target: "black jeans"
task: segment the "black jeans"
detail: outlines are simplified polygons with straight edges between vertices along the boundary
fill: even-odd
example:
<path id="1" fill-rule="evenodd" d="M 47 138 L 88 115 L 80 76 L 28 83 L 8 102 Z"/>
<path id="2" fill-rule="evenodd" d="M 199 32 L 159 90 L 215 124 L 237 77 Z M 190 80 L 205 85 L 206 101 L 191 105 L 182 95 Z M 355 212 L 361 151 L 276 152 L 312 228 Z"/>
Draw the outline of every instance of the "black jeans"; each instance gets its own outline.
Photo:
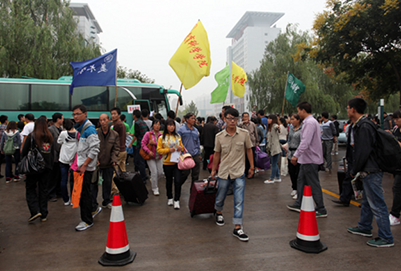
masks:
<path id="1" fill-rule="evenodd" d="M 80 201 L 80 206 L 81 220 L 90 225 L 93 223 L 92 212 L 92 203 L 91 186 L 91 182 L 93 174 L 93 171 L 85 171 L 84 177 L 83 179 L 81 196 Z"/>
<path id="2" fill-rule="evenodd" d="M 393 203 L 390 214 L 398 218 L 400 218 L 401 204 L 401 175 L 395 175 L 392 191 L 393 191 Z"/>
<path id="3" fill-rule="evenodd" d="M 300 164 L 298 163 L 294 166 L 290 161 L 289 159 L 288 161 L 288 169 L 290 176 L 293 190 L 297 190 L 297 181 L 300 169 Z"/>
<path id="4" fill-rule="evenodd" d="M 60 164 L 61 163 L 57 162 L 53 164 L 53 168 L 51 177 L 49 180 L 48 185 L 48 189 L 49 199 L 51 198 L 55 198 L 59 195 L 61 195 L 61 173 Z"/>
<path id="5" fill-rule="evenodd" d="M 163 165 L 163 169 L 166 177 L 166 186 L 167 198 L 172 200 L 173 196 L 172 191 L 173 179 L 174 177 L 174 201 L 179 201 L 181 193 L 181 186 L 182 186 L 180 178 L 181 177 L 181 173 L 179 169 L 178 168 L 177 164 L 173 165 Z"/>
<path id="6" fill-rule="evenodd" d="M 6 170 L 5 174 L 7 178 L 12 178 L 14 175 L 17 176 L 19 175 L 17 168 L 18 164 L 20 161 L 20 150 L 18 149 L 16 149 L 15 153 L 12 155 L 5 155 L 6 165 Z M 14 156 L 15 164 L 15 172 L 13 175 L 12 168 L 12 156 Z M 1 168 L 1 164 L 0 166 Z"/>
<path id="7" fill-rule="evenodd" d="M 99 170 L 103 178 L 102 187 L 102 195 L 103 197 L 102 206 L 105 206 L 111 202 L 110 195 L 111 197 L 112 176 L 113 178 L 114 169 L 112 168 L 103 168 Z M 92 191 L 93 202 L 92 211 L 96 210 L 98 206 L 97 200 L 98 190 L 98 182 L 90 184 L 92 185 L 91 191 Z"/>
<path id="8" fill-rule="evenodd" d="M 48 181 L 51 175 L 51 170 L 47 170 L 40 174 L 31 174 L 33 175 L 27 174 L 26 177 L 26 199 L 29 210 L 32 216 L 37 214 L 41 212 L 42 218 L 46 218 L 48 214 Z"/>
<path id="9" fill-rule="evenodd" d="M 210 147 L 204 147 L 205 153 L 204 152 L 203 168 L 205 170 L 207 169 L 208 161 L 210 157 L 210 155 L 214 154 L 214 149 Z"/>

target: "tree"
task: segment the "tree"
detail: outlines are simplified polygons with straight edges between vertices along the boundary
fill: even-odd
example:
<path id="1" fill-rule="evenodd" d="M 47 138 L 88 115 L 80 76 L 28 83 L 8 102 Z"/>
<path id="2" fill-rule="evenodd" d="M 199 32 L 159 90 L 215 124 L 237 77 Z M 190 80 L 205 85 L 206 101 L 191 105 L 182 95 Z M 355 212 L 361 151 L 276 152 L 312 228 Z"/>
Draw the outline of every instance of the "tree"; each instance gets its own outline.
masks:
<path id="1" fill-rule="evenodd" d="M 281 113 L 283 104 L 284 94 L 288 72 L 292 73 L 306 85 L 306 91 L 300 97 L 300 101 L 307 101 L 311 103 L 313 112 L 320 113 L 324 111 L 328 111 L 337 114 L 342 108 L 344 112 L 347 99 L 352 98 L 352 87 L 340 82 L 334 81 L 319 67 L 310 59 L 295 61 L 294 56 L 297 51 L 297 45 L 307 43 L 312 39 L 307 32 L 298 32 L 295 26 L 288 25 L 285 32 L 281 34 L 273 41 L 267 45 L 264 57 L 261 62 L 261 67 L 248 75 L 248 83 L 250 90 L 249 101 L 250 99 L 249 108 L 266 109 L 267 112 L 274 113 Z M 289 102 L 285 100 L 284 112 L 289 114 L 297 111 Z"/>
<path id="2" fill-rule="evenodd" d="M 136 79 L 143 83 L 148 83 L 152 84 L 156 81 L 153 79 L 151 79 L 146 76 L 146 75 L 141 73 L 140 71 L 136 70 L 127 69 L 126 67 L 118 66 L 117 69 L 117 78 L 123 78 Z"/>
<path id="3" fill-rule="evenodd" d="M 77 21 L 73 18 L 72 11 L 69 7 L 69 1 L 61 0 L 52 1 L 40 0 L 0 0 L 0 76 L 5 77 L 19 77 L 26 76 L 44 79 L 56 79 L 64 75 L 72 75 L 73 71 L 69 63 L 72 61 L 81 61 L 93 58 L 101 55 L 100 46 L 90 43 L 87 45 L 82 35 L 77 32 Z"/>
<path id="4" fill-rule="evenodd" d="M 179 114 L 178 112 L 177 115 L 181 116 L 181 117 L 186 115 L 188 113 L 192 113 L 196 116 L 195 117 L 197 116 L 199 112 L 197 108 L 195 103 L 194 103 L 192 99 L 190 103 L 191 104 L 185 105 L 185 107 L 183 111 L 179 110 Z"/>
<path id="5" fill-rule="evenodd" d="M 345 81 L 353 85 L 357 89 L 363 91 L 366 97 L 376 102 L 379 98 L 386 98 L 399 91 L 401 96 L 401 19 L 401 0 L 359 0 L 351 1 L 327 0 L 327 10 L 317 15 L 313 28 L 317 37 L 314 42 L 302 49 L 317 61 L 327 67 L 332 67 L 336 74 L 342 73 Z"/>

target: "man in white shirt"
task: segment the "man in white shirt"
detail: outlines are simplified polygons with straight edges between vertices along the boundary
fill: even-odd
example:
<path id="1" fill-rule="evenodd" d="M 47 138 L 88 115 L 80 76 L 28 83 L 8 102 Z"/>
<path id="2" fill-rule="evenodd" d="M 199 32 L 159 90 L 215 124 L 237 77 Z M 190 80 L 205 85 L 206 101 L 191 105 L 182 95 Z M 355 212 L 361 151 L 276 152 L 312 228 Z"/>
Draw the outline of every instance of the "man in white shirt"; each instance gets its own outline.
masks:
<path id="1" fill-rule="evenodd" d="M 21 139 L 22 143 L 20 149 L 22 153 L 23 146 L 25 142 L 27 136 L 33 131 L 34 127 L 34 115 L 30 113 L 29 113 L 25 115 L 26 126 L 25 124 L 24 128 L 21 133 Z"/>

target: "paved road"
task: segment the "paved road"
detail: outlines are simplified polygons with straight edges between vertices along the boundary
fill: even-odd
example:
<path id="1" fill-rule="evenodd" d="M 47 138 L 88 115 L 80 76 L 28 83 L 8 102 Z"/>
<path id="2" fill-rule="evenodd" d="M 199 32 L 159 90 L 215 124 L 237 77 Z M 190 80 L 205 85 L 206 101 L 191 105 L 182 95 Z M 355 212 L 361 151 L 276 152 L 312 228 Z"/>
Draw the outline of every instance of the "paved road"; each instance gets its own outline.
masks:
<path id="1" fill-rule="evenodd" d="M 222 227 L 215 225 L 213 216 L 205 215 L 191 218 L 187 207 L 189 195 L 189 182 L 184 183 L 180 211 L 167 206 L 164 186 L 165 179 L 160 180 L 161 197 L 150 195 L 144 206 L 134 206 L 123 203 L 123 208 L 130 248 L 138 254 L 133 263 L 118 269 L 123 270 L 270 270 L 399 270 L 399 260 L 397 256 L 401 251 L 401 226 L 392 227 L 396 247 L 383 249 L 373 248 L 366 245 L 368 238 L 352 235 L 346 232 L 347 227 L 357 225 L 360 209 L 354 206 L 347 207 L 336 207 L 331 201 L 335 197 L 324 193 L 324 199 L 329 218 L 318 218 L 318 225 L 322 242 L 328 246 L 328 250 L 318 255 L 308 254 L 292 249 L 289 245 L 289 241 L 295 238 L 298 224 L 299 214 L 288 210 L 285 206 L 293 202 L 290 196 L 291 189 L 289 176 L 283 177 L 283 183 L 266 184 L 262 181 L 268 178 L 270 171 L 259 173 L 254 179 L 246 181 L 244 221 L 244 229 L 251 239 L 247 244 L 232 236 L 233 196 L 227 197 L 224 213 L 226 225 Z M 47 222 L 36 221 L 28 224 L 29 214 L 25 199 L 24 182 L 6 184 L 3 178 L 0 183 L 0 270 L 112 270 L 97 264 L 98 259 L 105 252 L 110 214 L 110 209 L 103 210 L 95 219 L 93 227 L 83 232 L 76 232 L 74 228 L 79 222 L 79 210 L 64 206 L 61 198 L 56 202 L 49 202 L 49 214 Z M 338 194 L 337 175 L 320 172 L 322 188 Z M 391 207 L 392 197 L 391 187 L 393 180 L 390 175 L 386 175 L 384 181 L 386 204 Z M 338 160 L 344 153 L 344 149 L 340 149 L 340 156 L 333 157 Z M 377 227 L 374 221 L 374 236 L 377 236 Z M 202 170 L 202 178 L 208 174 Z M 133 170 L 131 164 L 127 170 Z"/>

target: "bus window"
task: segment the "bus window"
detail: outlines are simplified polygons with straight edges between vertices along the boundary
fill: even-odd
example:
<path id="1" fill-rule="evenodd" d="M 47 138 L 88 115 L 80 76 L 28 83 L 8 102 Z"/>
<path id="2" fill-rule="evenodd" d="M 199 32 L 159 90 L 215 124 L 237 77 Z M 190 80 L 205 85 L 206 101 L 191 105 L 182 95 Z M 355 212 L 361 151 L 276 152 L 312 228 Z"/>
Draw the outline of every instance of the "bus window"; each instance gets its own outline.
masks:
<path id="1" fill-rule="evenodd" d="M 166 120 L 167 118 L 167 111 L 166 102 L 163 100 L 155 100 L 153 101 L 152 102 L 152 111 L 154 111 L 154 113 L 160 113 Z"/>
<path id="2" fill-rule="evenodd" d="M 0 106 L 1 110 L 29 110 L 29 84 L 6 84 L 0 83 Z"/>
<path id="3" fill-rule="evenodd" d="M 149 101 L 147 100 L 134 100 L 134 104 L 136 105 L 140 105 L 141 109 L 141 112 L 144 108 L 145 109 L 149 110 L 149 112 L 153 111 L 150 109 Z"/>
<path id="4" fill-rule="evenodd" d="M 69 111 L 69 85 L 46 85 L 40 84 L 42 85 L 31 84 L 31 110 L 48 111 Z"/>
<path id="5" fill-rule="evenodd" d="M 74 91 L 72 97 L 72 108 L 76 105 L 81 104 L 85 105 L 88 111 L 108 111 L 109 92 L 107 87 L 101 86 L 102 87 L 88 86 L 83 87 L 78 87 L 74 88 Z M 114 93 L 113 96 L 114 99 Z"/>
<path id="6" fill-rule="evenodd" d="M 127 111 L 127 105 L 132 105 L 133 99 L 129 93 L 125 90 L 119 87 L 117 87 L 117 100 L 116 107 L 118 107 L 123 111 Z M 109 102 L 109 109 L 113 108 L 114 107 L 115 95 L 115 87 L 109 87 L 109 93 L 110 97 Z"/>

